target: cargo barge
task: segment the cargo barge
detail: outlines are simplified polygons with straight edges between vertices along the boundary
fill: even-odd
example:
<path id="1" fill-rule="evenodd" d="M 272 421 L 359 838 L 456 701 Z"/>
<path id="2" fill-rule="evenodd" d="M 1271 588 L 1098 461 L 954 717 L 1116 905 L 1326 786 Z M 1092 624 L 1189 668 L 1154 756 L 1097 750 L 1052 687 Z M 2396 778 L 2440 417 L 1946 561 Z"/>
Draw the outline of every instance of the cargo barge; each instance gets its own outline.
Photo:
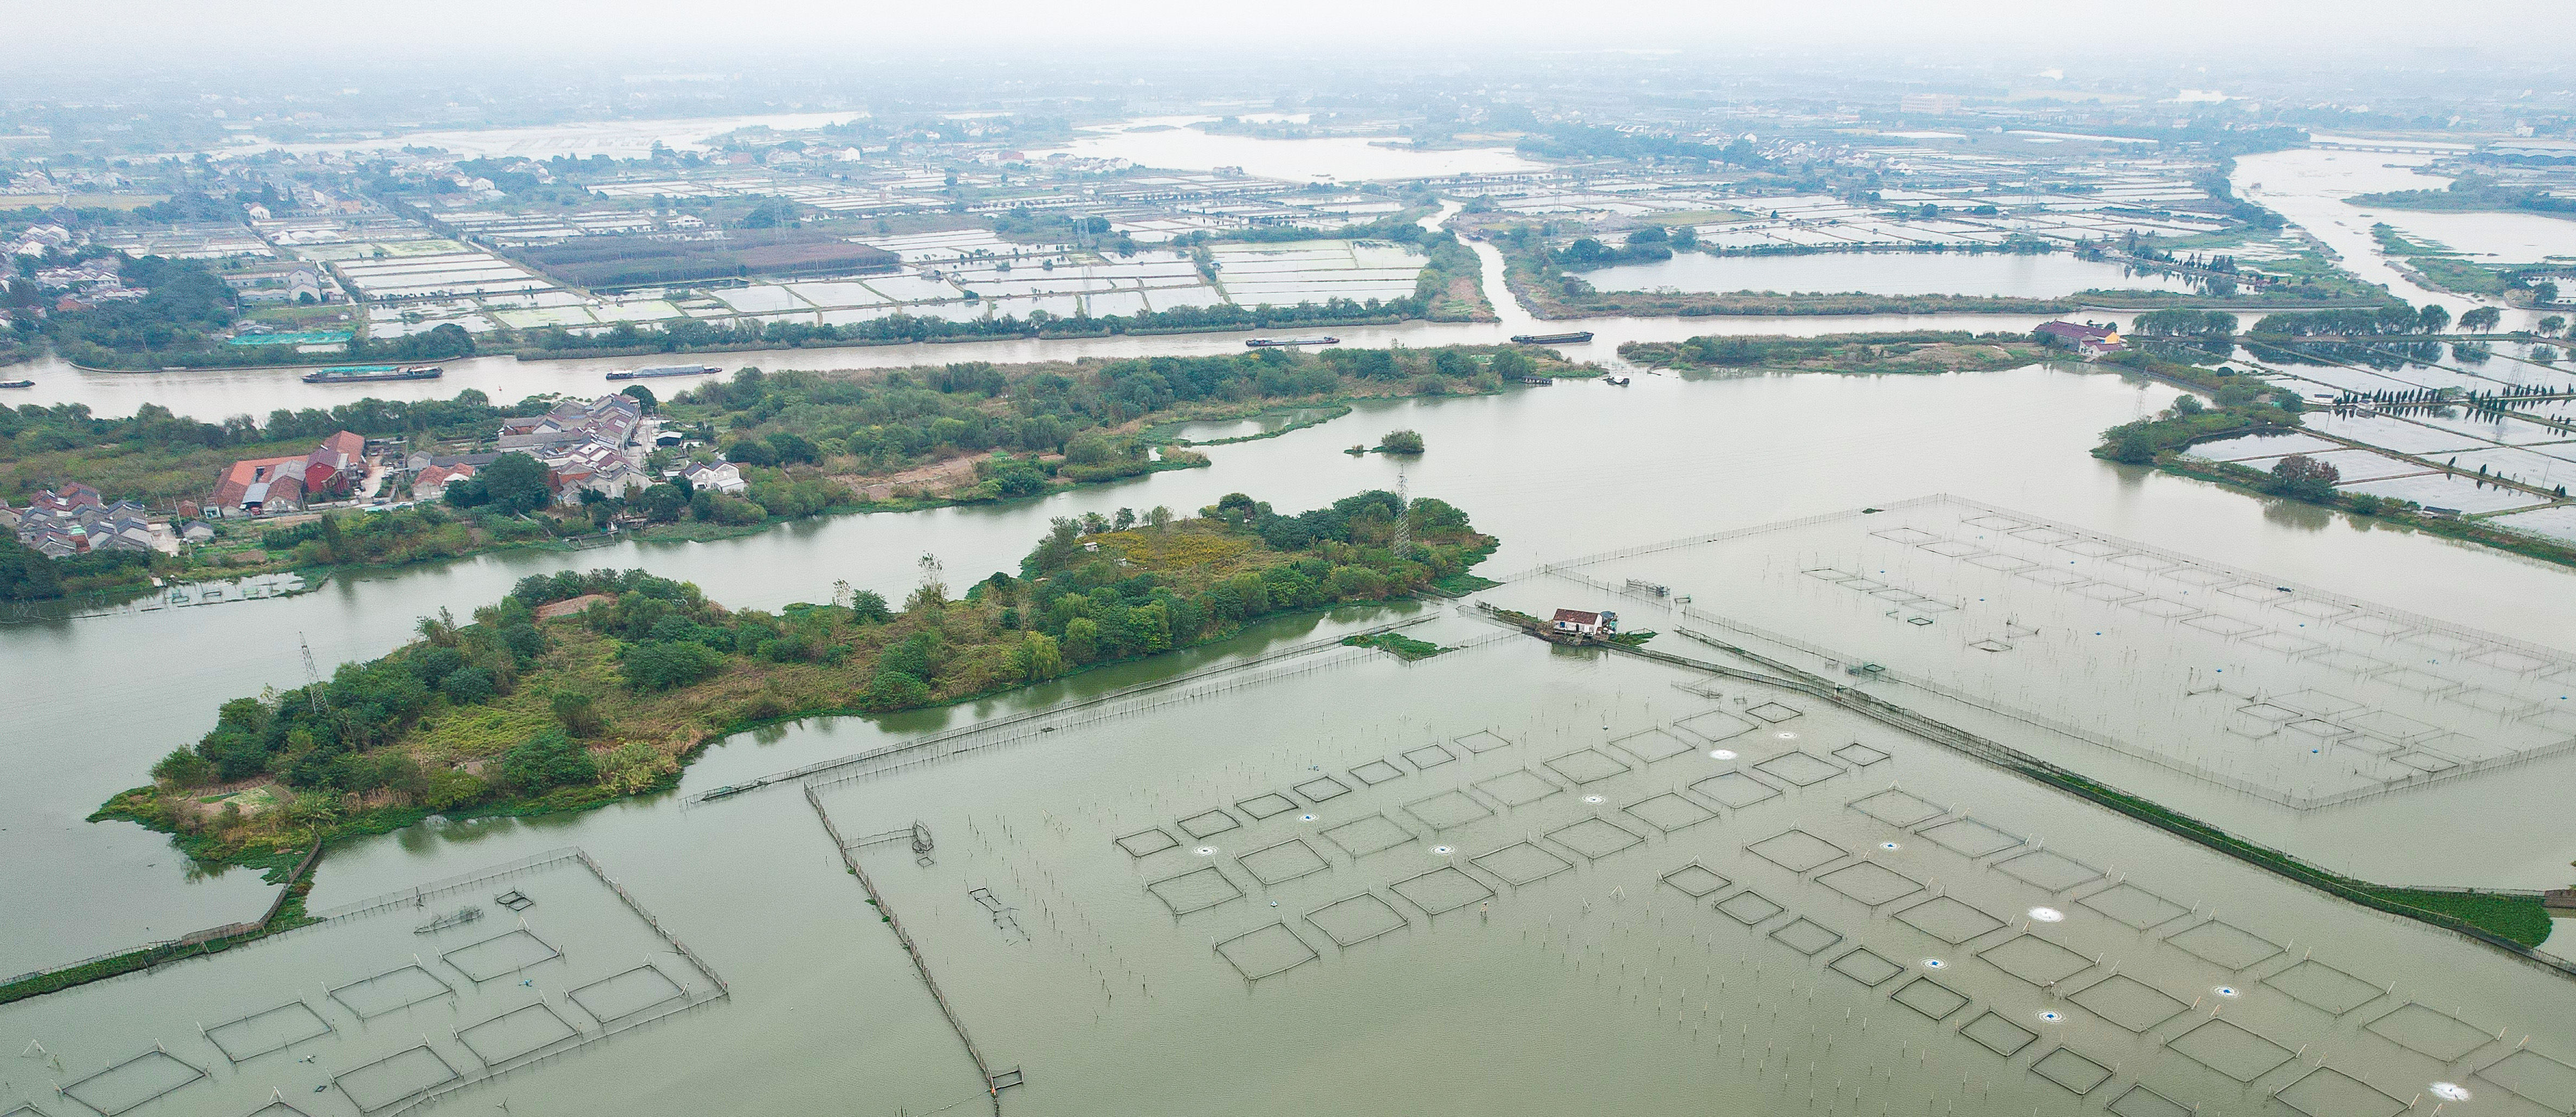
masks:
<path id="1" fill-rule="evenodd" d="M 617 381 L 669 377 L 718 374 L 721 370 L 713 365 L 676 365 L 648 367 L 611 372 L 606 375 L 607 380 Z"/>
<path id="2" fill-rule="evenodd" d="M 1512 343 L 1527 345 L 1541 345 L 1583 343 L 1592 341 L 1595 335 L 1590 330 L 1558 333 L 1513 335 L 1509 339 Z"/>
<path id="3" fill-rule="evenodd" d="M 382 366 L 352 366 L 329 368 L 306 374 L 301 378 L 304 383 L 322 384 L 436 379 L 443 376 L 443 367 L 434 365 Z"/>
<path id="4" fill-rule="evenodd" d="M 1341 341 L 1337 336 L 1326 336 L 1280 339 L 1266 338 L 1255 338 L 1246 340 L 1245 345 L 1250 348 L 1262 348 L 1304 346 L 1322 346 L 1337 345 Z"/>

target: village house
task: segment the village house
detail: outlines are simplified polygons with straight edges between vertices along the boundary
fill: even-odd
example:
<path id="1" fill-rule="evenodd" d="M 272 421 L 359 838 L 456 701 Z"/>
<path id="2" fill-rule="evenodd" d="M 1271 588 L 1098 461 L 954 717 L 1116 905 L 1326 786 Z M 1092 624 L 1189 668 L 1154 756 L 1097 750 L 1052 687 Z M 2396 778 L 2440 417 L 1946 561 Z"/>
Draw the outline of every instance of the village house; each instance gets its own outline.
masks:
<path id="1" fill-rule="evenodd" d="M 1590 638 L 1615 635 L 1617 622 L 1615 612 L 1592 612 L 1561 608 L 1556 610 L 1550 622 L 1552 630 L 1559 635 Z"/>
<path id="2" fill-rule="evenodd" d="M 455 481 L 470 478 L 476 474 L 476 467 L 468 463 L 459 462 L 445 465 L 434 464 L 421 469 L 415 474 L 411 490 L 413 498 L 420 501 L 436 501 L 444 498 L 448 485 Z"/>
<path id="3" fill-rule="evenodd" d="M 56 559 L 89 552 L 148 551 L 159 549 L 146 508 L 134 501 L 105 502 L 97 490 L 84 484 L 74 483 L 40 493 L 26 510 L 11 510 L 6 519 L 22 544 Z"/>
<path id="4" fill-rule="evenodd" d="M 2043 342 L 2072 349 L 2086 360 L 2092 360 L 2104 355 L 2127 349 L 2126 343 L 2114 328 L 2052 320 L 2034 329 Z"/>
<path id="5" fill-rule="evenodd" d="M 687 481 L 691 490 L 709 490 L 728 495 L 739 495 L 748 487 L 735 464 L 720 460 L 713 463 L 692 463 L 681 470 L 679 476 Z"/>
<path id="6" fill-rule="evenodd" d="M 529 453 L 548 468 L 559 503 L 578 504 L 584 491 L 616 498 L 651 484 L 635 445 L 643 423 L 641 402 L 620 392 L 586 402 L 568 399 L 540 416 L 505 418 L 496 441 L 500 451 Z"/>
<path id="7" fill-rule="evenodd" d="M 298 511 L 313 501 L 345 497 L 364 481 L 367 469 L 364 436 L 342 430 L 321 441 L 315 449 L 302 456 L 239 460 L 226 467 L 203 511 L 207 516 L 268 515 Z"/>
<path id="8" fill-rule="evenodd" d="M 586 443 L 542 458 L 550 472 L 559 504 L 580 504 L 583 491 L 596 492 L 605 497 L 621 497 L 649 485 L 649 480 L 620 449 L 599 443 Z"/>
<path id="9" fill-rule="evenodd" d="M 642 420 L 641 403 L 631 396 L 612 394 L 586 403 L 568 399 L 539 416 L 504 418 L 499 430 L 498 447 L 501 451 L 522 451 L 543 458 L 546 452 L 586 442 L 596 442 L 622 449 L 632 441 Z"/>

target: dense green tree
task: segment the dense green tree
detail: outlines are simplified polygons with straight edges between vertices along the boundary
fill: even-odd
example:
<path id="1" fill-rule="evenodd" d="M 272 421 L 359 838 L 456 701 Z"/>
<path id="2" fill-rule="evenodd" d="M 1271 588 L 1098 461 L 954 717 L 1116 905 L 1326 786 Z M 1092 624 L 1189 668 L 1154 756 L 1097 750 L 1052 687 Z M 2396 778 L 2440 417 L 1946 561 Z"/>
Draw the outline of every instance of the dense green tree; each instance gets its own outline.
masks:
<path id="1" fill-rule="evenodd" d="M 183 747 L 173 750 L 154 765 L 151 772 L 155 779 L 183 787 L 194 787 L 213 782 L 218 774 L 216 766 L 193 750 Z"/>
<path id="2" fill-rule="evenodd" d="M 448 673 L 439 680 L 437 689 L 452 702 L 459 705 L 471 705 L 488 701 L 496 691 L 495 679 L 491 671 L 477 666 L 465 666 Z"/>
<path id="3" fill-rule="evenodd" d="M 1536 362 L 1529 357 L 1515 350 L 1503 350 L 1494 354 L 1488 366 L 1489 371 L 1507 381 L 1517 381 L 1536 373 Z"/>
<path id="4" fill-rule="evenodd" d="M 60 574 L 53 561 L 41 553 L 20 543 L 14 535 L 0 534 L 0 600 L 23 601 L 57 598 L 63 595 Z"/>
<path id="5" fill-rule="evenodd" d="M 2301 454 L 2292 454 L 2281 459 L 2272 469 L 2271 491 L 2281 495 L 2314 502 L 2330 501 L 2335 494 L 2334 486 L 2340 479 L 2337 467 Z"/>
<path id="6" fill-rule="evenodd" d="M 489 501 L 497 510 L 513 513 L 528 513 L 548 507 L 553 501 L 548 469 L 532 456 L 522 453 L 503 453 L 478 471 L 477 476 Z"/>
<path id="7" fill-rule="evenodd" d="M 722 654 L 697 642 L 649 642 L 630 645 L 621 651 L 620 656 L 629 685 L 638 691 L 651 692 L 691 685 L 715 673 L 723 664 Z"/>
<path id="8" fill-rule="evenodd" d="M 597 779 L 596 764 L 586 749 L 559 730 L 547 728 L 504 753 L 500 767 L 501 781 L 524 793 L 535 793 L 561 786 L 590 783 Z"/>
<path id="9" fill-rule="evenodd" d="M 928 700 L 930 692 L 926 684 L 918 678 L 899 671 L 881 670 L 873 678 L 862 699 L 864 706 L 874 710 L 898 710 L 920 705 Z"/>

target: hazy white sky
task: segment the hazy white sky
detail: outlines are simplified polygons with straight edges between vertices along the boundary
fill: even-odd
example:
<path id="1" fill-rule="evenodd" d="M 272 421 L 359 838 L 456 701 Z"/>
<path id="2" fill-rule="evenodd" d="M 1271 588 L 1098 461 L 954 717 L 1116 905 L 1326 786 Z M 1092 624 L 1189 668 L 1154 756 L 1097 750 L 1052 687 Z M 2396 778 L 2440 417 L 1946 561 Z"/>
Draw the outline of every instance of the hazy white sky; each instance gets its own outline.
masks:
<path id="1" fill-rule="evenodd" d="M 341 60 L 404 50 L 581 56 L 698 51 L 735 56 L 761 48 L 801 55 L 838 51 L 899 57 L 906 48 L 1008 44 L 1018 52 L 1081 48 L 1107 41 L 1245 51 L 1352 40 L 1394 48 L 1443 42 L 1587 46 L 1808 46 L 1843 43 L 1875 50 L 2062 49 L 2071 55 L 2206 47 L 2234 52 L 2268 43 L 2290 52 L 2475 48 L 2505 56 L 2563 56 L 2576 24 L 2576 4 L 2461 0 L 2434 6 L 2379 0 L 1738 0 L 1291 0 L 1251 3 L 1196 0 L 971 0 L 961 3 L 795 0 L 727 4 L 693 0 L 620 0 L 616 3 L 486 0 L 291 5 L 166 0 L 0 0 L 0 37 L 71 55 L 173 61 L 253 50 L 273 59 L 280 49 L 322 51 Z"/>

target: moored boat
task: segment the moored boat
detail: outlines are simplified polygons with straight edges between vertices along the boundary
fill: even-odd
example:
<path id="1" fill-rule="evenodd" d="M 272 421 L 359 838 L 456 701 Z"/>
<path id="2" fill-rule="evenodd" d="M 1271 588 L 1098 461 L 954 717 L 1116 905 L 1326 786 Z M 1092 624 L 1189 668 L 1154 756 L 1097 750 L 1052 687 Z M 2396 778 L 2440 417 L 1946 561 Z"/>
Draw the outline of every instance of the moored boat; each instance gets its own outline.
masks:
<path id="1" fill-rule="evenodd" d="M 434 365 L 412 365 L 406 366 L 373 365 L 327 368 L 301 376 L 302 382 L 320 384 L 435 379 L 443 376 L 443 367 Z"/>
<path id="2" fill-rule="evenodd" d="M 616 381 L 683 376 L 710 375 L 721 372 L 718 367 L 710 365 L 677 365 L 647 367 L 611 372 L 606 375 L 606 379 Z"/>

